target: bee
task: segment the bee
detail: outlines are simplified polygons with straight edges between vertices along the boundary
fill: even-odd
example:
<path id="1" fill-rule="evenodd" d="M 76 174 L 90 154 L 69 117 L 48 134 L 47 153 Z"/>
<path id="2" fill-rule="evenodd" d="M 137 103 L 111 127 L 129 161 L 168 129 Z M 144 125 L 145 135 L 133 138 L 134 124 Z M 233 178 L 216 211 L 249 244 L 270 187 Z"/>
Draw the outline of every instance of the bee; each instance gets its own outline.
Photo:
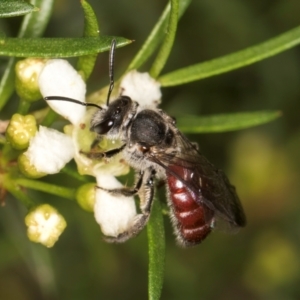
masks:
<path id="1" fill-rule="evenodd" d="M 110 83 L 107 98 L 107 105 L 103 107 L 93 103 L 84 103 L 75 99 L 57 96 L 44 97 L 46 101 L 59 100 L 73 102 L 81 105 L 98 107 L 91 120 L 90 130 L 96 133 L 99 141 L 103 137 L 113 140 L 117 139 L 121 140 L 121 147 L 104 152 L 88 153 L 89 158 L 110 158 L 122 152 L 124 160 L 136 171 L 137 177 L 135 185 L 131 188 L 105 189 L 105 187 L 98 187 L 114 195 L 130 196 L 138 195 L 140 199 L 140 212 L 136 217 L 130 227 L 116 237 L 106 237 L 107 242 L 121 243 L 138 235 L 148 222 L 153 202 L 155 189 L 155 179 L 163 180 L 166 184 L 168 205 L 170 209 L 171 220 L 178 243 L 182 246 L 192 246 L 201 242 L 213 229 L 217 220 L 221 219 L 233 227 L 242 227 L 246 225 L 246 219 L 242 206 L 234 188 L 224 173 L 213 165 L 200 153 L 195 144 L 190 142 L 179 130 L 176 126 L 175 119 L 166 114 L 163 110 L 156 108 L 146 108 L 141 106 L 129 97 L 121 94 L 116 100 L 110 102 L 110 96 L 114 86 L 114 74 L 113 70 L 116 41 L 113 39 L 110 51 L 109 60 L 109 71 Z"/>

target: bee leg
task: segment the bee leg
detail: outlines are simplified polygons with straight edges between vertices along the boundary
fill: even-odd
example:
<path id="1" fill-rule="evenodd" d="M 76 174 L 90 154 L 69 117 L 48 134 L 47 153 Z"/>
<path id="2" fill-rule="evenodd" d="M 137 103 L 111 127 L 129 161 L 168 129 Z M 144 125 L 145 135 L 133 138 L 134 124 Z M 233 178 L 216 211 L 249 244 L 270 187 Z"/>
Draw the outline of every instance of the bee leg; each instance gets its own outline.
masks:
<path id="1" fill-rule="evenodd" d="M 143 181 L 144 172 L 141 171 L 139 174 L 138 178 L 134 187 L 133 188 L 129 188 L 125 187 L 113 189 L 106 189 L 102 187 L 98 186 L 96 186 L 96 188 L 101 189 L 115 196 L 121 195 L 122 196 L 129 197 L 133 196 L 138 193 L 142 185 Z"/>
<path id="2" fill-rule="evenodd" d="M 199 151 L 199 146 L 197 142 L 191 142 L 192 146 L 198 151 Z"/>
<path id="3" fill-rule="evenodd" d="M 149 219 L 151 211 L 153 201 L 154 197 L 154 182 L 155 170 L 150 169 L 149 175 L 142 186 L 141 185 L 140 192 L 142 189 L 142 194 L 139 193 L 141 198 L 140 203 L 141 214 L 138 214 L 134 219 L 131 226 L 127 230 L 120 234 L 116 237 L 105 237 L 105 241 L 112 243 L 121 243 L 126 241 L 131 238 L 136 236 L 140 233 L 147 223 Z"/>
<path id="4" fill-rule="evenodd" d="M 126 144 L 125 144 L 120 147 L 121 148 L 116 148 L 108 151 L 106 152 L 92 152 L 94 151 L 88 152 L 80 151 L 80 153 L 85 155 L 86 156 L 91 159 L 100 159 L 106 157 L 106 158 L 110 158 L 116 155 L 122 151 L 125 148 Z"/>

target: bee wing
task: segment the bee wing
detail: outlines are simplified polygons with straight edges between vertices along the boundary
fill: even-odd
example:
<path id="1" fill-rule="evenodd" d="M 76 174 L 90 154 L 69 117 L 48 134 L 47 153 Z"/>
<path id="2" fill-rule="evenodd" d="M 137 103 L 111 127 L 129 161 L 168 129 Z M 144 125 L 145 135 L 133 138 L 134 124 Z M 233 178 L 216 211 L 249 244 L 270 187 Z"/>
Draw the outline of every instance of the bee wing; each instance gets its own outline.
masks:
<path id="1" fill-rule="evenodd" d="M 236 193 L 234 186 L 232 186 L 224 173 L 209 162 L 184 135 L 178 132 L 177 141 L 177 151 L 169 154 L 164 151 L 160 151 L 157 148 L 156 154 L 151 156 L 150 160 L 163 167 L 168 175 L 174 176 L 183 182 L 190 190 L 199 195 L 197 198 L 200 204 L 204 204 L 217 213 L 220 217 L 236 227 L 241 227 L 246 225 L 246 219 L 240 201 Z M 192 179 L 183 178 L 170 168 L 171 165 L 181 167 L 185 169 L 190 170 L 189 174 L 193 173 Z"/>

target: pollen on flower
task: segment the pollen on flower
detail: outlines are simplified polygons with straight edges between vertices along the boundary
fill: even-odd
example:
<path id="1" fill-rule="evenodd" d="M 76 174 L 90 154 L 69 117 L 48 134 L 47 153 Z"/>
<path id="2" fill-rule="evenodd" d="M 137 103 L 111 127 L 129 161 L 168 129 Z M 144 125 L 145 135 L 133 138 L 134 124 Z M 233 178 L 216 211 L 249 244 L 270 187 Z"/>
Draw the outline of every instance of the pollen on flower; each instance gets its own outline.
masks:
<path id="1" fill-rule="evenodd" d="M 39 85 L 41 93 L 43 97 L 56 96 L 61 96 L 70 98 L 85 102 L 86 86 L 82 78 L 79 74 L 66 60 L 60 59 L 54 59 L 47 62 L 41 72 L 39 78 Z M 52 100 L 47 102 L 52 109 L 67 119 L 73 124 L 78 124 L 85 115 L 86 107 L 70 102 L 58 100 Z"/>
<path id="2" fill-rule="evenodd" d="M 129 228 L 133 221 L 136 214 L 136 208 L 135 203 L 133 197 L 126 197 L 119 195 L 113 195 L 97 187 L 96 194 L 96 199 L 94 209 L 95 218 L 98 224 L 99 224 L 104 235 L 109 236 L 115 237 Z M 97 177 L 97 182 L 98 186 L 103 187 L 109 189 L 118 188 L 122 187 L 121 183 L 114 177 L 109 175 L 101 175 Z"/>
<path id="3" fill-rule="evenodd" d="M 124 95 L 128 96 L 133 100 L 137 102 L 143 106 L 157 106 L 160 102 L 161 97 L 162 95 L 160 89 L 160 84 L 156 81 L 147 73 L 141 73 L 135 70 L 133 70 L 125 75 L 122 80 L 120 85 L 121 93 Z"/>
<path id="4" fill-rule="evenodd" d="M 24 154 L 29 159 L 30 165 L 33 165 L 37 171 L 42 173 L 53 174 L 57 173 L 73 158 L 75 150 L 72 138 L 56 130 L 41 126 L 40 125 L 39 130 L 35 136 L 31 139 L 29 147 Z"/>
<path id="5" fill-rule="evenodd" d="M 58 239 L 59 237 L 66 227 L 66 222 L 62 215 L 59 214 L 56 209 L 51 206 L 47 204 L 44 204 L 37 207 L 32 211 L 25 216 L 25 223 L 27 227 L 27 234 L 29 239 L 34 242 L 43 244 L 47 247 L 52 247 Z"/>

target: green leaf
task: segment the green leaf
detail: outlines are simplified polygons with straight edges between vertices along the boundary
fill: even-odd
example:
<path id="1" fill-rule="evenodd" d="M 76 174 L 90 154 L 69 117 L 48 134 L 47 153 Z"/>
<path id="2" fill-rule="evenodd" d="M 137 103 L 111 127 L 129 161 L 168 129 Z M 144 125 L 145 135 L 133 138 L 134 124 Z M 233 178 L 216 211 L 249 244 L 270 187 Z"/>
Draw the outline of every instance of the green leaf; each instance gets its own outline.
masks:
<path id="1" fill-rule="evenodd" d="M 54 0 L 32 0 L 31 4 L 40 8 L 40 12 L 32 14 L 27 14 L 23 19 L 20 30 L 18 36 L 21 37 L 38 37 L 42 35 L 49 20 L 52 11 Z M 0 82 L 0 111 L 6 103 L 12 94 L 14 90 L 15 74 L 14 69 L 16 62 L 16 58 L 11 58 L 8 63 Z"/>
<path id="2" fill-rule="evenodd" d="M 40 57 L 44 58 L 57 57 L 74 57 L 102 52 L 109 50 L 112 39 L 116 39 L 117 43 L 117 47 L 121 47 L 131 43 L 131 41 L 121 37 L 109 36 L 103 36 L 99 37 L 73 38 L 7 38 L 0 39 L 0 55 L 22 57 Z"/>
<path id="3" fill-rule="evenodd" d="M 20 38 L 34 38 L 42 36 L 48 23 L 52 13 L 54 2 L 56 0 L 31 0 L 31 4 L 35 5 L 35 6 L 39 7 L 40 11 L 37 13 L 33 14 L 29 14 L 24 17 L 18 36 Z"/>
<path id="4" fill-rule="evenodd" d="M 138 69 L 142 65 L 144 64 L 157 48 L 165 35 L 166 30 L 170 13 L 171 6 L 169 2 L 166 7 L 158 21 L 155 25 L 151 32 L 139 51 L 133 59 L 128 68 L 127 72 L 134 69 Z M 179 18 L 181 17 L 191 2 L 191 0 L 179 0 Z"/>
<path id="5" fill-rule="evenodd" d="M 83 36 L 86 37 L 98 37 L 100 30 L 99 32 L 98 22 L 95 14 L 94 11 L 90 5 L 86 1 L 82 0 L 81 3 L 84 13 L 84 32 Z M 77 64 L 77 68 L 83 75 L 85 82 L 89 77 L 94 68 L 95 63 L 97 58 L 97 54 L 90 54 L 92 55 L 83 56 L 79 57 Z"/>
<path id="6" fill-rule="evenodd" d="M 19 16 L 27 14 L 31 12 L 38 11 L 39 9 L 33 5 L 30 4 L 24 1 L 12 0 L 1 0 L 0 3 L 0 18 L 11 17 Z"/>
<path id="7" fill-rule="evenodd" d="M 177 125 L 179 129 L 183 132 L 188 133 L 212 133 L 239 130 L 264 124 L 272 121 L 276 119 L 281 116 L 281 111 L 258 111 L 256 112 L 237 113 L 229 114 L 223 114 L 207 116 L 194 116 L 192 115 L 180 117 L 177 118 Z"/>
<path id="8" fill-rule="evenodd" d="M 3 75 L 2 76 L 0 83 L 0 110 L 3 108 L 12 94 L 14 90 L 15 86 L 15 75 L 14 71 L 15 63 L 15 59 L 13 58 L 9 60 Z"/>
<path id="9" fill-rule="evenodd" d="M 170 16 L 168 24 L 168 29 L 167 27 L 165 38 L 163 43 L 151 68 L 149 72 L 149 73 L 153 78 L 157 78 L 164 66 L 167 60 L 172 48 L 174 42 L 177 29 L 178 17 L 178 11 L 179 9 L 178 0 L 171 0 L 171 7 Z"/>
<path id="10" fill-rule="evenodd" d="M 216 75 L 249 65 L 282 52 L 295 46 L 300 43 L 300 26 L 285 33 L 267 41 L 252 47 L 215 59 L 180 69 L 159 77 L 158 80 L 163 87 L 170 86 L 174 86 L 198 80 Z"/>
<path id="11" fill-rule="evenodd" d="M 149 261 L 148 288 L 149 300 L 156 300 L 160 299 L 163 283 L 164 276 L 165 258 L 165 237 L 163 219 L 160 202 L 156 200 L 153 203 L 150 219 L 147 226 L 148 242 Z"/>

